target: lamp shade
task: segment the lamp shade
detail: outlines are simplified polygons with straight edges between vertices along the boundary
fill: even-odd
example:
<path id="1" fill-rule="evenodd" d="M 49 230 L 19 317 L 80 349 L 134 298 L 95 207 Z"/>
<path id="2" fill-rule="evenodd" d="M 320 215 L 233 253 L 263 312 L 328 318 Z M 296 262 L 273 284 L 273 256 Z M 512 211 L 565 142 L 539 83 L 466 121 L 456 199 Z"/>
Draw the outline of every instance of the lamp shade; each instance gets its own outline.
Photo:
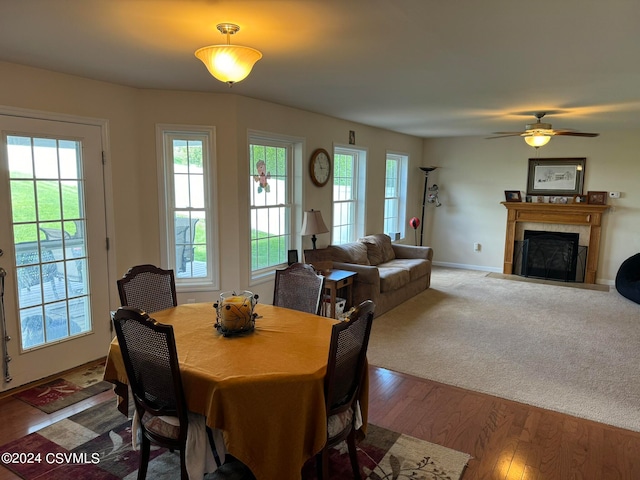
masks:
<path id="1" fill-rule="evenodd" d="M 551 140 L 551 136 L 540 133 L 535 133 L 524 137 L 526 143 L 530 146 L 537 148 L 545 145 Z"/>
<path id="2" fill-rule="evenodd" d="M 262 53 L 257 50 L 250 47 L 226 44 L 228 45 L 214 45 L 200 48 L 195 52 L 195 56 L 202 61 L 212 76 L 221 81 L 231 84 L 241 81 L 248 76 L 256 62 L 262 58 Z"/>
<path id="3" fill-rule="evenodd" d="M 304 212 L 302 228 L 301 235 L 312 235 L 324 233 L 330 232 L 329 231 L 324 222 L 320 210 L 312 210 L 310 211 L 306 211 Z"/>

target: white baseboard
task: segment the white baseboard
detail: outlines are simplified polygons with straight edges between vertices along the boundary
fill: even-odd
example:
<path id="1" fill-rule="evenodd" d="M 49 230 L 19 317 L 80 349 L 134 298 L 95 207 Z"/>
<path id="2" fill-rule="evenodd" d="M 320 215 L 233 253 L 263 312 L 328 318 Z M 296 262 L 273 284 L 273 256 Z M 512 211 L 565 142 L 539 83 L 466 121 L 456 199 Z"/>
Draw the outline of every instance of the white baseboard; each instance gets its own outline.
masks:
<path id="1" fill-rule="evenodd" d="M 488 272 L 502 273 L 502 268 L 494 267 L 483 266 L 463 264 L 454 263 L 446 262 L 438 262 L 434 261 L 431 265 L 453 268 L 471 270 L 487 271 Z"/>
<path id="2" fill-rule="evenodd" d="M 502 273 L 502 268 L 494 267 L 483 266 L 463 264 L 454 263 L 446 262 L 438 262 L 434 261 L 431 265 L 438 266 L 460 269 L 473 270 L 491 272 L 498 273 Z M 596 284 L 602 285 L 615 286 L 615 280 L 598 278 L 596 280 Z"/>

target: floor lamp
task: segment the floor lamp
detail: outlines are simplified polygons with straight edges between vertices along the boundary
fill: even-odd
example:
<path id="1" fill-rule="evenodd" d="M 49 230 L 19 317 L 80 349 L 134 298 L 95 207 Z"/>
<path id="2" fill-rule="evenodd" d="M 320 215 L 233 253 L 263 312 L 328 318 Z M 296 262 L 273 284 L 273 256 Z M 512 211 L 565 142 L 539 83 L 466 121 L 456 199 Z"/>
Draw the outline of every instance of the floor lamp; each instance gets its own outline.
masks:
<path id="1" fill-rule="evenodd" d="M 437 167 L 430 166 L 432 167 L 418 167 L 423 171 L 425 175 L 424 187 L 422 207 L 421 225 L 420 242 L 420 246 L 424 245 L 423 244 L 424 218 L 426 204 L 427 202 L 427 191 L 431 189 L 428 188 L 428 179 L 429 173 L 436 169 Z M 440 203 L 437 197 L 437 186 L 435 186 L 435 196 L 436 206 L 440 206 Z M 432 196 L 430 193 L 429 199 L 430 204 L 432 202 L 431 198 Z"/>

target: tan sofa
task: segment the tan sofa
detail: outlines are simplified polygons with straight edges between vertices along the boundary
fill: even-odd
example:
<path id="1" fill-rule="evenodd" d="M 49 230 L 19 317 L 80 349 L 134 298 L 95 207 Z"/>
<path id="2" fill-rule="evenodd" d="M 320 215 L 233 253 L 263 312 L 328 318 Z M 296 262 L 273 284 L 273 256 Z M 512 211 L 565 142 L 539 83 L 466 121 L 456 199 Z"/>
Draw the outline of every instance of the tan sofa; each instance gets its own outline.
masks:
<path id="1" fill-rule="evenodd" d="M 370 299 L 376 304 L 375 315 L 379 316 L 429 287 L 431 274 L 433 251 L 431 247 L 412 246 L 392 243 L 389 235 L 377 234 L 361 238 L 356 242 L 340 245 L 331 245 L 323 249 L 305 250 L 305 261 L 323 270 L 328 265 L 335 269 L 346 270 L 357 272 L 353 289 L 353 304 L 357 305 L 364 300 Z"/>

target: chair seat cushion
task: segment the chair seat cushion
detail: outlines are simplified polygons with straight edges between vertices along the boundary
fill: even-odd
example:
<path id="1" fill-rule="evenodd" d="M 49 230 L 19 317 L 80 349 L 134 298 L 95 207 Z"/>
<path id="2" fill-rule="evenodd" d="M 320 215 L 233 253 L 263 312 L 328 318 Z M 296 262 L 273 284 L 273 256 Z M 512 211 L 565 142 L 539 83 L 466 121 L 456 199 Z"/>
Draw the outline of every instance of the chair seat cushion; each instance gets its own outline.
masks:
<path id="1" fill-rule="evenodd" d="M 328 418 L 328 438 L 332 438 L 336 436 L 342 432 L 352 424 L 354 415 L 353 414 L 353 408 L 349 408 L 349 409 L 339 414 L 333 415 Z"/>
<path id="2" fill-rule="evenodd" d="M 180 434 L 180 423 L 178 417 L 170 416 L 155 416 L 145 412 L 142 420 L 142 424 L 146 430 L 166 438 L 178 439 Z"/>

